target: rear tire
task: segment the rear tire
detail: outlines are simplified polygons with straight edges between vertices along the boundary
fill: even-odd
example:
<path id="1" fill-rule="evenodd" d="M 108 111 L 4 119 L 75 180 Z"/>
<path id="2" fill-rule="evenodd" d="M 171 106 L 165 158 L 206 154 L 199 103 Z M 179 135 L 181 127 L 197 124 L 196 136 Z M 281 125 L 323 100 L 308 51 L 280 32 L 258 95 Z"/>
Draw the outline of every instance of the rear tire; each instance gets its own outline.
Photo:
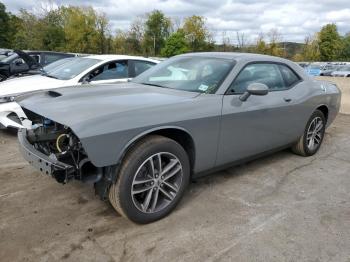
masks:
<path id="1" fill-rule="evenodd" d="M 314 155 L 319 149 L 322 143 L 324 136 L 325 131 L 326 121 L 324 114 L 320 110 L 316 110 L 311 116 L 305 128 L 303 136 L 299 139 L 297 143 L 291 148 L 294 153 L 305 157 Z"/>
<path id="2" fill-rule="evenodd" d="M 188 156 L 185 150 L 176 141 L 162 136 L 152 135 L 136 143 L 126 155 L 120 169 L 118 179 L 109 189 L 109 201 L 119 214 L 137 223 L 143 224 L 153 222 L 162 218 L 169 214 L 176 206 L 179 202 L 189 182 L 190 174 L 190 166 Z"/>

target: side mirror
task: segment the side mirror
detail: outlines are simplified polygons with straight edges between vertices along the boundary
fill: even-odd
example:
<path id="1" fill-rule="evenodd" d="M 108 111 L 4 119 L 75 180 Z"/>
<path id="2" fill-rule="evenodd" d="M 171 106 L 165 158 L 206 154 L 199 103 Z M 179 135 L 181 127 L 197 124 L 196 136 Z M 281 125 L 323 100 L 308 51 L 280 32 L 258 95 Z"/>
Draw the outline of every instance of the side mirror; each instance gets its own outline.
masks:
<path id="1" fill-rule="evenodd" d="M 21 60 L 16 60 L 15 63 L 16 66 L 19 66 L 23 64 Z"/>
<path id="2" fill-rule="evenodd" d="M 267 95 L 268 93 L 268 88 L 265 84 L 259 83 L 251 83 L 247 88 L 246 92 L 242 94 L 239 98 L 242 101 L 246 101 L 249 97 L 251 95 L 255 95 L 260 96 Z"/>

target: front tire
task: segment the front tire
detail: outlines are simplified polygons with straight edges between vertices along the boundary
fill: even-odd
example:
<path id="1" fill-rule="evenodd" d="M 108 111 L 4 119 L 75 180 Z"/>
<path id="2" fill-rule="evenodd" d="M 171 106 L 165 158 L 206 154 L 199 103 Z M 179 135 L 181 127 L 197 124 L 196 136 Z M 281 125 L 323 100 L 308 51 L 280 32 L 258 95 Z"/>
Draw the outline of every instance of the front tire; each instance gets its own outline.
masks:
<path id="1" fill-rule="evenodd" d="M 297 143 L 292 147 L 292 151 L 297 154 L 303 156 L 311 156 L 315 154 L 319 149 L 322 143 L 324 136 L 325 131 L 326 121 L 324 114 L 320 110 L 316 110 L 311 116 L 305 128 L 303 136 L 299 139 Z"/>
<path id="2" fill-rule="evenodd" d="M 168 138 L 156 135 L 152 135 L 136 143 L 126 155 L 120 169 L 118 179 L 109 189 L 109 200 L 113 207 L 123 216 L 137 223 L 143 224 L 153 222 L 162 218 L 169 214 L 176 206 L 179 202 L 189 182 L 190 174 L 190 166 L 188 156 L 183 147 L 173 140 Z"/>

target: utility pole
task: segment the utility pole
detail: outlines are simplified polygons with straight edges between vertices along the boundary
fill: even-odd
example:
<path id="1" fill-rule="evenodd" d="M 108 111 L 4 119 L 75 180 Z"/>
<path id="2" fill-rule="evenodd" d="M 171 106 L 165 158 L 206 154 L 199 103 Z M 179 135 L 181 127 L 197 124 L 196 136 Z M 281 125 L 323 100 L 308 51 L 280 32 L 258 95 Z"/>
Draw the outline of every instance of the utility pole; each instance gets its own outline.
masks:
<path id="1" fill-rule="evenodd" d="M 154 51 L 154 55 L 156 58 L 156 38 L 154 33 L 153 36 L 153 41 L 154 39 L 153 43 Z"/>

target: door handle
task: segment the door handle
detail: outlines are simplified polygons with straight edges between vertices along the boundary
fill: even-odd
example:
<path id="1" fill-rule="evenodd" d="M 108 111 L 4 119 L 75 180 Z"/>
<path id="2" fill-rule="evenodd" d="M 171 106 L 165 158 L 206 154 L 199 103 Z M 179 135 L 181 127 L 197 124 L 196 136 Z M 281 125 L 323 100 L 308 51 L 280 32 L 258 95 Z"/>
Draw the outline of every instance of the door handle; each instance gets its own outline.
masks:
<path id="1" fill-rule="evenodd" d="M 287 102 L 291 102 L 293 100 L 290 98 L 284 98 L 284 101 Z"/>

